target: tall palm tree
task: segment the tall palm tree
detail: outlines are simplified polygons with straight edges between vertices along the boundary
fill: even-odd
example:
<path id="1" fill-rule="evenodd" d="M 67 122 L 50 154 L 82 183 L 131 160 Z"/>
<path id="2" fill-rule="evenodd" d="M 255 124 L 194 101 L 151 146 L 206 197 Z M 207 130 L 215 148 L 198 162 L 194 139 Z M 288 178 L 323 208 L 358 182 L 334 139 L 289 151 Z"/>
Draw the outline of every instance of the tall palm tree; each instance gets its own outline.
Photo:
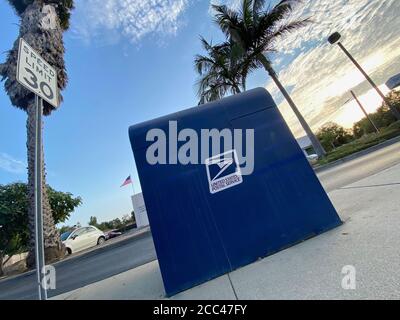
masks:
<path id="1" fill-rule="evenodd" d="M 60 91 L 66 87 L 67 77 L 64 60 L 65 49 L 63 42 L 63 32 L 69 28 L 70 13 L 73 8 L 73 0 L 7 0 L 20 18 L 20 24 L 19 35 L 7 56 L 6 62 L 0 65 L 0 75 L 5 82 L 5 88 L 13 105 L 27 112 L 27 147 L 29 198 L 29 208 L 30 250 L 27 261 L 29 267 L 34 265 L 34 248 L 35 244 L 34 229 L 34 161 L 35 133 L 34 129 L 35 103 L 35 95 L 16 82 L 16 74 L 19 38 L 21 37 L 51 65 L 58 71 L 58 87 Z M 59 234 L 54 223 L 46 187 L 46 179 L 44 160 L 42 160 L 42 177 L 43 181 L 42 198 L 45 257 L 47 262 L 57 260 L 63 257 L 65 253 L 65 249 L 61 242 Z M 50 115 L 55 108 L 45 101 L 43 101 L 43 115 Z"/>
<path id="2" fill-rule="evenodd" d="M 212 5 L 215 12 L 215 21 L 229 40 L 240 46 L 249 58 L 259 67 L 264 68 L 271 77 L 291 107 L 311 141 L 315 150 L 319 156 L 325 156 L 325 151 L 286 90 L 279 80 L 277 75 L 272 66 L 272 61 L 268 58 L 268 53 L 276 51 L 276 45 L 277 41 L 287 34 L 294 31 L 308 23 L 309 19 L 298 20 L 289 22 L 288 21 L 295 5 L 302 0 L 281 0 L 277 5 L 270 9 L 266 7 L 266 0 L 242 0 L 241 7 L 238 11 L 229 8 L 225 5 Z"/>
<path id="3" fill-rule="evenodd" d="M 200 76 L 197 82 L 198 90 L 198 95 L 200 99 L 199 105 L 211 101 L 221 99 L 228 92 L 235 94 L 239 93 L 246 88 L 246 77 L 249 71 L 256 66 L 251 60 L 246 60 L 241 52 L 241 48 L 234 44 L 228 42 L 217 45 L 213 45 L 201 37 L 201 43 L 207 55 L 196 55 L 194 63 L 196 69 Z"/>

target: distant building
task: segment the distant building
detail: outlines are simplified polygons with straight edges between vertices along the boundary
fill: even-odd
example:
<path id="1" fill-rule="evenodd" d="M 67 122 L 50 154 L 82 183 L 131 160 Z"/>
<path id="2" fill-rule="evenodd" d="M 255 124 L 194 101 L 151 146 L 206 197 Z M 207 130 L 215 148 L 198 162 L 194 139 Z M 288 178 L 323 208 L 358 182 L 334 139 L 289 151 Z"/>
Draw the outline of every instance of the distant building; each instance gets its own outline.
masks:
<path id="1" fill-rule="evenodd" d="M 389 79 L 386 83 L 387 87 L 391 90 L 392 90 L 400 86 L 400 74 L 397 74 Z"/>
<path id="2" fill-rule="evenodd" d="M 303 151 L 306 156 L 314 154 L 316 154 L 316 153 L 312 145 L 311 141 L 308 136 L 303 136 L 305 137 L 298 138 L 296 139 L 300 147 Z"/>

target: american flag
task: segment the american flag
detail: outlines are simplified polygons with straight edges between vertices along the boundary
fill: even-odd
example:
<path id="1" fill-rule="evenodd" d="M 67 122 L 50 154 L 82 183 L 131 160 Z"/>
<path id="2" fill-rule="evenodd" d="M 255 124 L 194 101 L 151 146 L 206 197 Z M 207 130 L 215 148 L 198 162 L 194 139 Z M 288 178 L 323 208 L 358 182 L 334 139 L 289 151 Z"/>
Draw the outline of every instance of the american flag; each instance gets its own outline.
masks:
<path id="1" fill-rule="evenodd" d="M 121 186 L 122 188 L 124 186 L 132 183 L 131 176 L 129 175 L 125 180 Z"/>

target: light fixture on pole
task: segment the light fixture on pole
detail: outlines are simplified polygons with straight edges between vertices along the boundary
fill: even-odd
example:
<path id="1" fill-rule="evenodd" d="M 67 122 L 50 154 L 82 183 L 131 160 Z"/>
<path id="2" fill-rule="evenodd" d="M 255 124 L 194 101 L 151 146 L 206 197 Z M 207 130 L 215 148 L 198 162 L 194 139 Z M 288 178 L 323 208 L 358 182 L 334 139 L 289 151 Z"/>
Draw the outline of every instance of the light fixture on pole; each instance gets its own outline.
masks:
<path id="1" fill-rule="evenodd" d="M 342 35 L 338 32 L 334 32 L 328 39 L 329 43 L 333 45 L 333 44 L 337 44 L 347 56 L 354 64 L 364 76 L 366 79 L 368 81 L 381 97 L 386 104 L 390 109 L 397 120 L 400 120 L 400 112 L 395 108 L 390 105 L 390 103 L 386 97 L 383 93 L 365 71 L 361 66 L 349 52 L 340 41 Z"/>

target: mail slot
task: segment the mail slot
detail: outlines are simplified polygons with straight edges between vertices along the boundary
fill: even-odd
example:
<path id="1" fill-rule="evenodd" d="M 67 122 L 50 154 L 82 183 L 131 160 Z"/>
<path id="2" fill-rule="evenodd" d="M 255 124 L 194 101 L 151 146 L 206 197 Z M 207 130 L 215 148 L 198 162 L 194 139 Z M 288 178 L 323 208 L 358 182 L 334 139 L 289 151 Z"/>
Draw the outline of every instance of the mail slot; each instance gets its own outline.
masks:
<path id="1" fill-rule="evenodd" d="M 341 221 L 315 174 L 282 117 L 271 96 L 265 89 L 259 88 L 199 107 L 189 109 L 129 127 L 129 135 L 142 189 L 166 294 L 172 295 L 234 270 L 340 225 Z"/>

